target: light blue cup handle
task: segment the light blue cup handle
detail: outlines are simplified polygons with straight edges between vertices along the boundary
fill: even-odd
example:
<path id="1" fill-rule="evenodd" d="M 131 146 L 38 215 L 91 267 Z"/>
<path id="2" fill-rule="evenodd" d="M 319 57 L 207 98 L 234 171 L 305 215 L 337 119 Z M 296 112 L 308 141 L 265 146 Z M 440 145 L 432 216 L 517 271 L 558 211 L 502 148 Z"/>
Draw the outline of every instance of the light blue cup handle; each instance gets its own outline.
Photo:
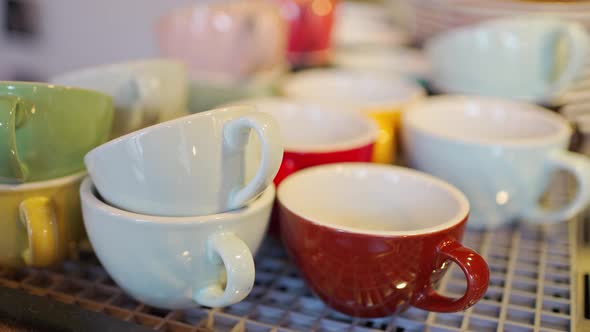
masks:
<path id="1" fill-rule="evenodd" d="M 581 154 L 565 151 L 556 151 L 547 155 L 546 165 L 551 171 L 564 170 L 570 173 L 575 177 L 577 184 L 577 192 L 574 198 L 567 205 L 556 210 L 549 210 L 537 205 L 525 212 L 523 216 L 527 221 L 550 224 L 566 221 L 572 218 L 589 205 L 590 201 L 590 159 Z"/>
<path id="2" fill-rule="evenodd" d="M 258 137 L 261 145 L 261 158 L 259 166 L 256 173 L 251 181 L 242 188 L 236 188 L 231 192 L 227 206 L 228 209 L 234 209 L 239 208 L 245 205 L 252 199 L 259 195 L 273 180 L 281 164 L 283 156 L 283 148 L 281 135 L 276 121 L 271 115 L 253 110 L 249 107 L 243 107 L 246 111 L 242 117 L 233 120 L 227 123 L 224 127 L 224 132 L 225 144 L 235 149 L 243 149 L 248 142 L 250 130 L 254 130 Z"/>
<path id="3" fill-rule="evenodd" d="M 226 281 L 224 286 L 221 282 L 197 290 L 193 296 L 194 301 L 201 305 L 215 308 L 220 307 L 224 307 L 242 301 L 250 292 L 254 286 L 255 272 L 254 261 L 249 248 L 239 237 L 232 233 L 221 233 L 210 236 L 207 243 L 207 254 L 209 263 L 217 266 L 222 264 L 225 269 Z"/>
<path id="4" fill-rule="evenodd" d="M 564 67 L 562 71 L 556 74 L 556 77 L 548 87 L 545 93 L 546 98 L 551 98 L 559 93 L 566 88 L 579 77 L 585 71 L 585 67 L 589 64 L 588 58 L 590 54 L 590 38 L 584 27 L 576 23 L 572 23 L 558 30 L 557 35 L 561 36 L 565 39 L 568 49 L 567 59 Z M 549 55 L 554 58 L 557 56 L 557 50 Z M 552 44 L 555 38 L 550 38 Z M 553 59 L 553 62 L 557 59 Z"/>

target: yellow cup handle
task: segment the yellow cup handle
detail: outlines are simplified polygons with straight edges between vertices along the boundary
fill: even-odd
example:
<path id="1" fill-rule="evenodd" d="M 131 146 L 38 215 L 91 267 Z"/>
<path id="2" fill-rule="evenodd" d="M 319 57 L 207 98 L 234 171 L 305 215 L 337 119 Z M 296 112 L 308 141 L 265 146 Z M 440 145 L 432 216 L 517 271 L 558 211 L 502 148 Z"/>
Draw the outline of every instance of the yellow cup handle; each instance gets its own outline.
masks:
<path id="1" fill-rule="evenodd" d="M 46 197 L 34 197 L 23 200 L 20 204 L 19 211 L 20 221 L 26 229 L 28 238 L 28 248 L 23 251 L 22 257 L 28 266 L 43 267 L 51 265 L 57 261 L 58 251 L 58 228 L 54 204 L 52 200 Z"/>

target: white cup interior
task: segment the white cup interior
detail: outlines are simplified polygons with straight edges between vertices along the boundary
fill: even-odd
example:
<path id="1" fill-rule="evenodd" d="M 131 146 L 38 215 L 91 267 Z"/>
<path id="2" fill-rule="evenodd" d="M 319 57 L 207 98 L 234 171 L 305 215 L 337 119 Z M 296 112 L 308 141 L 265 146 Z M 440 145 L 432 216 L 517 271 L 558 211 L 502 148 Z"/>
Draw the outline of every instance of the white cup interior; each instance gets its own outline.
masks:
<path id="1" fill-rule="evenodd" d="M 251 104 L 260 111 L 270 114 L 278 121 L 283 138 L 285 150 L 301 152 L 316 152 L 341 150 L 357 148 L 374 142 L 377 136 L 377 129 L 372 120 L 360 113 L 317 104 L 280 98 L 262 98 L 239 102 L 239 104 Z"/>
<path id="2" fill-rule="evenodd" d="M 403 103 L 423 93 L 422 87 L 400 78 L 392 78 L 385 76 L 353 70 L 316 69 L 295 74 L 283 84 L 283 91 L 286 96 L 324 102 L 348 104 L 352 106 L 373 107 Z"/>
<path id="3" fill-rule="evenodd" d="M 404 123 L 408 126 L 441 136 L 472 142 L 489 143 L 515 143 L 549 139 L 552 140 L 563 135 L 569 135 L 569 128 L 567 122 L 558 115 L 550 111 L 532 104 L 504 100 L 492 98 L 451 96 L 431 98 L 415 105 L 405 114 Z"/>
<path id="4" fill-rule="evenodd" d="M 452 227 L 466 218 L 469 208 L 468 201 L 462 193 L 447 183 L 425 174 L 405 168 L 367 163 L 342 163 L 309 168 L 294 174 L 283 181 L 278 190 L 278 198 L 282 205 L 295 214 L 309 221 L 329 227 L 351 232 L 387 235 L 406 235 L 428 233 Z"/>

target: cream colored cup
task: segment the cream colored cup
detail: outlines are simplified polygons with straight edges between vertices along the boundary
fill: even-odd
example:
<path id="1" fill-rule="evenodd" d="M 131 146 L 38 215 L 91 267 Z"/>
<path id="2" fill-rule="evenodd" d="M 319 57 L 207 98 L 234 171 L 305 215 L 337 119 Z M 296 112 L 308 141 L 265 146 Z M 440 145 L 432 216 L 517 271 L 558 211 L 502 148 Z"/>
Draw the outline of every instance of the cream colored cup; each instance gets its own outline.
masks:
<path id="1" fill-rule="evenodd" d="M 83 237 L 83 230 L 79 194 L 79 187 L 82 180 L 86 175 L 85 171 L 68 176 L 45 181 L 28 183 L 20 185 L 0 185 L 0 266 L 9 267 L 17 267 L 28 266 L 43 267 L 53 265 L 67 258 L 76 257 L 77 242 Z"/>
<path id="2" fill-rule="evenodd" d="M 173 119 L 187 114 L 188 92 L 188 76 L 185 65 L 178 61 L 165 59 L 149 59 L 145 60 L 103 65 L 81 69 L 53 77 L 50 81 L 56 84 L 80 87 L 100 91 L 113 97 L 115 112 L 111 137 L 114 138 L 143 128 L 157 123 Z"/>

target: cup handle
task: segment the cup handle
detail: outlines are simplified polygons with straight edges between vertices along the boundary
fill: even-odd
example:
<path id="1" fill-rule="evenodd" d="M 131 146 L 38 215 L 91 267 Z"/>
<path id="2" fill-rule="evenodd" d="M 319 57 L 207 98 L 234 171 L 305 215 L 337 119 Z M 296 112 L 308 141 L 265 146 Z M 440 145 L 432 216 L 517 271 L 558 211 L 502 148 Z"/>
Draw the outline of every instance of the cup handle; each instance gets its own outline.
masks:
<path id="1" fill-rule="evenodd" d="M 587 59 L 590 52 L 589 46 L 590 44 L 590 40 L 587 33 L 584 28 L 576 24 L 567 27 L 560 32 L 566 39 L 569 51 L 566 67 L 560 72 L 555 80 L 549 87 L 546 95 L 554 95 L 572 83 L 581 73 L 588 62 Z"/>
<path id="2" fill-rule="evenodd" d="M 465 294 L 460 298 L 451 298 L 439 294 L 433 289 L 431 284 L 428 284 L 422 291 L 418 291 L 418 296 L 413 300 L 413 305 L 424 310 L 443 313 L 454 312 L 465 310 L 473 305 L 483 297 L 487 289 L 489 282 L 489 269 L 487 264 L 483 258 L 473 250 L 463 246 L 455 240 L 448 240 L 438 247 L 438 253 L 439 257 L 444 260 L 449 259 L 458 265 L 464 273 L 467 280 L 467 286 Z"/>
<path id="3" fill-rule="evenodd" d="M 570 219 L 586 207 L 590 201 L 590 160 L 586 157 L 580 154 L 567 151 L 560 150 L 549 154 L 546 160 L 551 170 L 563 169 L 574 175 L 578 186 L 578 191 L 572 201 L 565 206 L 557 210 L 550 210 L 544 209 L 537 204 L 522 215 L 527 221 L 543 223 L 557 223 Z"/>
<path id="4" fill-rule="evenodd" d="M 53 202 L 50 198 L 39 196 L 41 197 L 33 197 L 26 199 L 19 204 L 19 216 L 20 221 L 26 229 L 28 237 L 28 248 L 24 250 L 21 256 L 28 266 L 43 267 L 49 266 L 56 262 L 58 257 L 58 247 L 59 243 L 58 234 L 58 227 L 55 212 L 55 207 Z"/>
<path id="5" fill-rule="evenodd" d="M 377 112 L 369 112 L 369 116 L 373 119 L 378 129 L 378 136 L 373 149 L 372 161 L 376 163 L 390 164 L 395 161 L 396 149 L 395 122 L 392 116 L 388 113 L 384 115 Z"/>
<path id="6" fill-rule="evenodd" d="M 249 138 L 249 129 L 254 129 L 259 139 L 262 146 L 261 161 L 258 169 L 252 180 L 244 187 L 240 189 L 235 189 L 230 195 L 228 205 L 229 209 L 239 208 L 264 190 L 269 183 L 272 182 L 280 167 L 283 155 L 283 149 L 280 132 L 275 121 L 270 115 L 260 112 L 251 112 L 250 114 L 231 121 L 225 125 L 223 130 L 225 143 L 232 148 L 237 149 L 243 149 L 247 143 Z"/>
<path id="7" fill-rule="evenodd" d="M 221 281 L 215 284 L 201 289 L 196 292 L 193 297 L 194 301 L 201 305 L 214 308 L 227 306 L 238 302 L 242 300 L 249 294 L 253 287 L 255 276 L 255 270 L 254 261 L 249 248 L 242 240 L 232 233 L 219 233 L 210 236 L 207 242 L 207 254 L 209 262 L 216 265 L 224 264 L 227 278 L 225 289 Z"/>
<path id="8" fill-rule="evenodd" d="M 29 170 L 20 158 L 17 147 L 16 136 L 16 129 L 26 121 L 26 112 L 22 112 L 21 109 L 24 106 L 21 99 L 15 96 L 0 96 L 0 110 L 5 110 L 0 113 L 0 124 L 3 129 L 0 130 L 0 146 L 4 145 L 4 150 L 9 151 L 10 155 L 2 157 L 10 161 L 13 169 L 3 172 L 0 168 L 0 183 L 4 183 L 15 184 L 22 183 L 29 178 Z"/>

